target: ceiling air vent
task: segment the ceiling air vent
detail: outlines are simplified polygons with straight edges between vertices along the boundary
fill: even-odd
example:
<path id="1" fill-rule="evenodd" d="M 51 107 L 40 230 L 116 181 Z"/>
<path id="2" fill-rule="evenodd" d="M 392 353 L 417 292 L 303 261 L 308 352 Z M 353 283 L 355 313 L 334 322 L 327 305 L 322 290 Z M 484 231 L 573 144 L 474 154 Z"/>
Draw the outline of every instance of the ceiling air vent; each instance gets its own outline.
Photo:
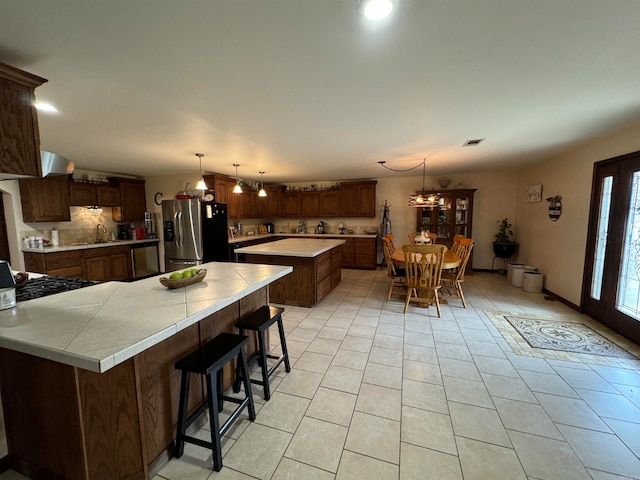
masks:
<path id="1" fill-rule="evenodd" d="M 464 146 L 476 146 L 481 143 L 484 139 L 469 139 L 471 140 L 467 140 L 463 145 Z"/>

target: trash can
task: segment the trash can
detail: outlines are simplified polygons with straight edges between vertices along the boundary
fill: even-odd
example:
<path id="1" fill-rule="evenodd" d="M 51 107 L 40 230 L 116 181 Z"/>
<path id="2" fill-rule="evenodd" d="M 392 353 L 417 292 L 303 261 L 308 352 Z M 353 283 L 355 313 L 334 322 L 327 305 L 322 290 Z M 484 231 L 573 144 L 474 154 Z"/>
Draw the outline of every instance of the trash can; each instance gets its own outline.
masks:
<path id="1" fill-rule="evenodd" d="M 523 275 L 526 272 L 534 272 L 538 269 L 534 266 L 530 265 L 524 265 L 519 268 L 513 268 L 512 275 L 512 285 L 518 287 L 522 287 Z"/>
<path id="2" fill-rule="evenodd" d="M 514 268 L 516 269 L 520 269 L 524 267 L 524 264 L 518 263 L 513 263 L 509 262 L 507 268 L 507 279 L 510 283 L 512 280 L 512 273 Z"/>
<path id="3" fill-rule="evenodd" d="M 543 286 L 543 275 L 541 272 L 533 271 L 524 271 L 522 281 L 522 291 L 530 293 L 541 293 Z"/>

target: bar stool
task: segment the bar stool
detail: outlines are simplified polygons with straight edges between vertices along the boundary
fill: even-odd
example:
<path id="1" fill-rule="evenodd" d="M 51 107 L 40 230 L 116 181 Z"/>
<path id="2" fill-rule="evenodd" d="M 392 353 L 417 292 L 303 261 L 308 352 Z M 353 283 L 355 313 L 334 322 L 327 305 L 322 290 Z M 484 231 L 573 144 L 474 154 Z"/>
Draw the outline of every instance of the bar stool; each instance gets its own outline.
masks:
<path id="1" fill-rule="evenodd" d="M 222 467 L 222 458 L 221 439 L 246 406 L 251 421 L 255 420 L 255 410 L 250 385 L 246 380 L 249 371 L 244 346 L 248 340 L 247 336 L 228 333 L 221 333 L 203 346 L 175 363 L 175 368 L 182 370 L 175 456 L 177 458 L 181 457 L 184 451 L 184 442 L 191 443 L 212 450 L 214 471 L 219 471 Z M 236 370 L 243 371 L 245 394 L 245 399 L 229 397 L 223 394 L 223 367 L 236 356 L 237 360 Z M 208 398 L 188 417 L 188 408 L 190 373 L 194 373 L 206 376 Z M 212 441 L 210 442 L 186 435 L 186 429 L 208 409 Z M 221 427 L 218 412 L 222 410 L 224 400 L 240 404 Z M 217 399 L 217 408 L 214 406 Z M 216 376 L 215 381 L 212 374 Z"/>
<path id="2" fill-rule="evenodd" d="M 237 323 L 236 326 L 239 330 L 240 335 L 244 335 L 245 330 L 255 331 L 258 339 L 258 350 L 249 357 L 248 362 L 254 362 L 256 359 L 261 367 L 261 380 L 250 379 L 250 382 L 258 385 L 262 385 L 264 389 L 264 398 L 267 402 L 271 396 L 270 391 L 269 378 L 284 360 L 286 373 L 291 371 L 282 318 L 283 308 L 264 305 Z M 282 353 L 282 355 L 273 355 L 267 353 L 265 334 L 270 326 L 274 324 L 277 321 Z M 234 386 L 234 391 L 239 391 L 241 380 L 246 380 L 242 376 L 242 372 L 236 369 L 236 378 Z M 267 364 L 267 358 L 277 360 L 270 369 Z"/>

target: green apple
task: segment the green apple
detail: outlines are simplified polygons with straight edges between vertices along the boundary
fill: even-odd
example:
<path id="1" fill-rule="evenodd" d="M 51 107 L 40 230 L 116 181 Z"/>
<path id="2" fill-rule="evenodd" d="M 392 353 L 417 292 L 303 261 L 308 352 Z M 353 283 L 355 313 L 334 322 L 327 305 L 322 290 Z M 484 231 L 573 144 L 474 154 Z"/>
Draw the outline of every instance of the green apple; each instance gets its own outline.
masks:
<path id="1" fill-rule="evenodd" d="M 180 272 L 174 272 L 170 274 L 169 279 L 178 279 L 182 278 L 182 273 Z"/>
<path id="2" fill-rule="evenodd" d="M 191 270 L 187 270 L 183 272 L 182 273 L 182 279 L 191 278 L 193 275 Z"/>

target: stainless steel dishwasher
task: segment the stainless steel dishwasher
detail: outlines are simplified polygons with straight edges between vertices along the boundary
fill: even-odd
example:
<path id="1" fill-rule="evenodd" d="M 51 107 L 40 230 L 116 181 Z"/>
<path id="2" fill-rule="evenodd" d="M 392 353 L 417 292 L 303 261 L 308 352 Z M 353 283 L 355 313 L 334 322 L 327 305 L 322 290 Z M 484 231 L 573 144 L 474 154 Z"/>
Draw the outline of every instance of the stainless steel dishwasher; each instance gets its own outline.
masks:
<path id="1" fill-rule="evenodd" d="M 137 243 L 132 245 L 131 254 L 133 274 L 134 280 L 155 275 L 159 273 L 159 265 L 158 242 L 146 242 L 144 243 Z"/>

